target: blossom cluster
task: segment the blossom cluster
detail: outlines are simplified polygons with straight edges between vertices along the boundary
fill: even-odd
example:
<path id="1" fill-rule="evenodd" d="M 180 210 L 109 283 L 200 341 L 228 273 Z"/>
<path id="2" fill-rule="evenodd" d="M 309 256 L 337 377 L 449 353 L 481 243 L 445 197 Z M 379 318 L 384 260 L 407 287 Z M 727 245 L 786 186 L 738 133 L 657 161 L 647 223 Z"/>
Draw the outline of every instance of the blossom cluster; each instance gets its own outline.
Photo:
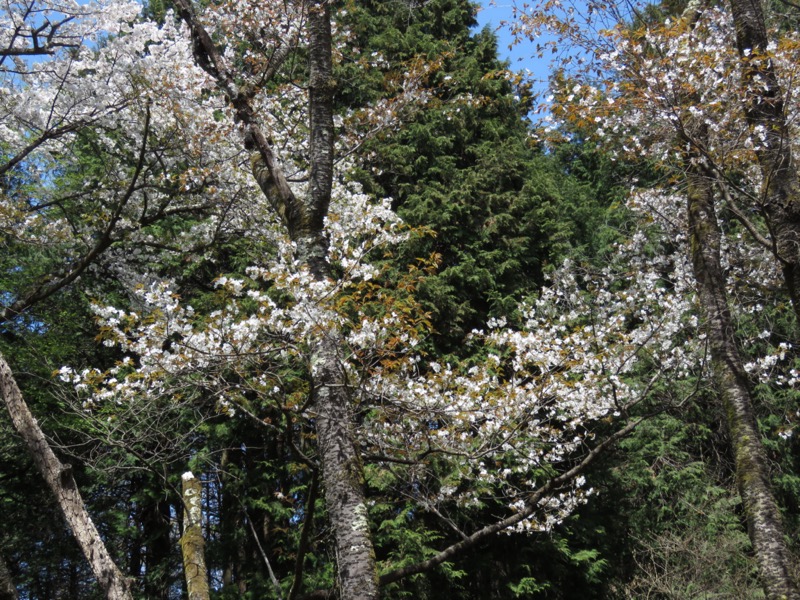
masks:
<path id="1" fill-rule="evenodd" d="M 447 456 L 448 470 L 443 475 L 441 463 L 431 461 L 429 473 L 420 463 L 407 472 L 426 504 L 470 504 L 498 497 L 521 510 L 529 493 L 547 480 L 550 470 L 567 464 L 584 450 L 601 424 L 624 422 L 635 405 L 648 399 L 654 381 L 664 378 L 687 380 L 703 371 L 702 351 L 705 337 L 698 333 L 695 308 L 686 288 L 686 260 L 680 251 L 660 257 L 647 253 L 643 236 L 637 236 L 617 247 L 618 259 L 599 271 L 584 270 L 568 262 L 553 274 L 552 281 L 535 302 L 522 308 L 525 320 L 521 328 L 511 328 L 501 319 L 490 322 L 488 330 L 473 332 L 476 354 L 486 359 L 469 365 L 441 364 L 410 355 L 402 367 L 392 372 L 379 371 L 362 385 L 359 396 L 373 418 L 364 423 L 366 437 L 375 454 L 389 456 L 398 461 L 414 462 L 417 457 Z M 560 500 L 550 497 L 533 518 L 519 522 L 520 532 L 547 528 L 590 495 L 582 479 L 576 479 Z"/>
<path id="2" fill-rule="evenodd" d="M 78 258 L 105 234 L 110 246 L 98 268 L 113 269 L 128 295 L 125 308 L 98 299 L 94 308 L 103 341 L 122 356 L 109 370 L 63 368 L 58 376 L 73 385 L 90 413 L 102 406 L 153 402 L 168 397 L 215 404 L 219 413 L 235 416 L 244 411 L 263 422 L 263 413 L 276 409 L 295 427 L 310 427 L 315 415 L 307 394 L 318 372 L 316 348 L 333 340 L 357 418 L 359 444 L 365 455 L 408 466 L 395 471 L 398 489 L 411 490 L 422 507 L 476 506 L 499 498 L 509 510 L 525 510 L 528 497 L 554 473 L 568 468 L 606 427 L 609 432 L 627 422 L 635 406 L 650 399 L 658 378 L 686 379 L 702 367 L 702 341 L 686 285 L 683 239 L 657 238 L 663 252 L 651 252 L 654 233 L 642 230 L 615 248 L 615 258 L 600 270 L 564 263 L 536 301 L 521 307 L 523 323 L 513 328 L 499 320 L 472 334 L 473 359 L 463 364 L 435 363 L 419 349 L 431 326 L 414 296 L 426 269 L 417 267 L 404 274 L 386 273 L 382 255 L 411 234 L 384 201 L 376 202 L 348 179 L 348 161 L 340 161 L 325 227 L 332 278 L 320 279 L 305 268 L 251 176 L 231 110 L 203 70 L 195 66 L 186 29 L 168 17 L 163 25 L 135 21 L 134 2 L 87 3 L 96 11 L 114 8 L 102 30 L 87 20 L 85 27 L 104 40 L 33 64 L 27 73 L 7 75 L 3 126 L 17 133 L 9 152 L 35 152 L 42 166 L 39 191 L 59 194 L 52 181 L 65 151 L 73 152 L 78 129 L 89 137 L 104 160 L 102 178 L 90 170 L 76 174 L 82 195 L 80 218 L 63 219 L 56 210 L 32 211 L 65 231 Z M 293 81 L 261 81 L 284 47 L 304 43 L 300 15 L 279 11 L 276 3 L 227 2 L 200 17 L 221 43 L 225 60 L 244 69 L 242 83 L 297 198 L 306 194 L 309 147 L 305 89 Z M 242 234 L 253 247 L 266 250 L 237 273 L 219 273 L 212 291 L 199 302 L 175 279 L 159 274 L 158 261 L 171 253 L 167 242 L 180 249 L 199 249 L 221 234 Z M 396 126 L 395 118 L 423 85 L 432 65 L 421 63 L 395 83 L 410 93 L 339 120 L 354 135 L 341 137 L 340 156 L 377 129 Z M 591 494 L 579 477 L 557 495 L 543 499 L 538 513 L 518 525 L 525 532 L 550 527 Z M 171 239 L 147 225 L 174 215 L 190 215 Z M 18 219 L 25 209 L 4 200 L 2 214 Z"/>
<path id="3" fill-rule="evenodd" d="M 797 31 L 779 26 L 780 19 L 767 18 L 766 43 L 760 48 L 739 48 L 730 7 L 687 4 L 684 14 L 667 17 L 668 10 L 613 2 L 565 11 L 553 0 L 550 11 L 543 11 L 541 4 L 526 5 L 519 33 L 529 35 L 542 28 L 557 32 L 563 47 L 579 48 L 580 64 L 562 62 L 563 74 L 553 80 L 552 113 L 557 126 L 579 132 L 619 159 L 636 162 L 663 176 L 660 183 L 644 190 L 634 185 L 628 206 L 682 244 L 689 230 L 685 212 L 687 172 L 699 173 L 713 184 L 716 217 L 721 235 L 720 264 L 726 277 L 727 295 L 746 374 L 760 403 L 783 403 L 774 410 L 784 415 L 777 435 L 789 438 L 796 424 L 796 325 L 786 323 L 787 304 L 779 299 L 790 280 L 783 271 L 782 228 L 795 229 L 789 217 L 774 214 L 774 209 L 775 157 L 784 165 L 798 155 L 798 65 L 800 61 Z"/>

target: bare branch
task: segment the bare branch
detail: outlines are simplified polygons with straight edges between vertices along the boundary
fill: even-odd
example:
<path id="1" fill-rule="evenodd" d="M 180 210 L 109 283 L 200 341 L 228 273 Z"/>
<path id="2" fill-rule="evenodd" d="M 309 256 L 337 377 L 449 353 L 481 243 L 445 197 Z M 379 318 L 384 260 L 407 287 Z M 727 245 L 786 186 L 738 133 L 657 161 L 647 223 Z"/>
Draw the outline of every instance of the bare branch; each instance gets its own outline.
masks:
<path id="1" fill-rule="evenodd" d="M 242 503 L 242 510 L 248 523 L 252 535 L 255 541 L 259 551 L 267 567 L 268 573 L 279 600 L 283 600 L 282 591 L 280 584 L 275 575 L 268 557 L 265 552 L 259 538 L 251 519 L 244 505 Z"/>

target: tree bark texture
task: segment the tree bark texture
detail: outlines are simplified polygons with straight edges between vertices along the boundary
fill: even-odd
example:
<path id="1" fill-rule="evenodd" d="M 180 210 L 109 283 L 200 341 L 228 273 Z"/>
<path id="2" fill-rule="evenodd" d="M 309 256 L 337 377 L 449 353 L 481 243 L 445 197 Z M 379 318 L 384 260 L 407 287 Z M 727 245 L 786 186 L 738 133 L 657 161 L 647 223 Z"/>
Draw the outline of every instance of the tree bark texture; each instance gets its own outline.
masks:
<path id="1" fill-rule="evenodd" d="M 750 389 L 734 336 L 734 328 L 729 308 L 724 274 L 720 258 L 721 234 L 714 209 L 714 192 L 711 175 L 706 176 L 701 167 L 692 166 L 687 176 L 688 216 L 692 260 L 700 306 L 704 315 L 712 365 L 719 393 L 723 402 L 735 464 L 737 485 L 743 502 L 750 538 L 755 552 L 762 584 L 768 600 L 798 600 L 798 594 L 791 576 L 791 558 L 785 542 L 779 510 L 771 489 L 766 459 L 757 426 Z"/>
<path id="2" fill-rule="evenodd" d="M 184 507 L 183 518 L 183 534 L 180 540 L 187 588 L 188 600 L 209 600 L 210 594 L 207 569 L 205 559 L 204 539 L 202 529 L 202 484 L 190 471 L 182 475 L 182 494 Z"/>
<path id="3" fill-rule="evenodd" d="M 343 376 L 338 358 L 338 345 L 335 340 L 325 339 L 317 350 L 318 372 L 314 382 L 314 405 L 317 418 L 316 428 L 323 475 L 325 502 L 334 531 L 338 581 L 341 597 L 348 600 L 365 600 L 378 598 L 378 578 L 364 494 L 364 475 L 360 454 L 355 446 L 351 403 L 347 389 L 343 383 Z"/>
<path id="4" fill-rule="evenodd" d="M 18 595 L 14 585 L 7 565 L 3 556 L 0 554 L 0 600 L 18 600 Z"/>
<path id="5" fill-rule="evenodd" d="M 743 62 L 743 80 L 745 115 L 754 135 L 758 132 L 763 132 L 763 141 L 758 144 L 756 152 L 762 176 L 761 208 L 773 240 L 775 254 L 781 265 L 798 324 L 800 319 L 800 184 L 792 152 L 783 96 L 772 61 L 768 55 L 768 38 L 764 11 L 760 0 L 729 0 L 736 32 L 737 49 Z"/>
<path id="6" fill-rule="evenodd" d="M 318 280 L 329 278 L 332 274 L 327 258 L 328 245 L 323 228 L 331 197 L 333 166 L 333 101 L 335 86 L 332 64 L 332 32 L 329 0 L 315 0 L 307 3 L 307 27 L 309 42 L 310 181 L 308 195 L 304 198 L 297 197 L 288 184 L 248 97 L 239 92 L 223 58 L 195 16 L 189 0 L 176 0 L 176 6 L 189 27 L 198 64 L 212 76 L 231 103 L 246 132 L 245 145 L 254 152 L 251 159 L 253 173 L 264 194 L 279 215 L 297 249 L 297 258 Z M 342 344 L 339 331 L 328 331 L 309 357 L 313 369 L 312 398 L 316 421 L 325 503 L 334 533 L 339 594 L 348 600 L 373 600 L 379 597 L 377 569 L 365 501 L 363 467 L 356 443 L 351 402 L 339 354 Z"/>
<path id="7" fill-rule="evenodd" d="M 108 600 L 132 600 L 129 583 L 112 559 L 91 517 L 87 511 L 71 471 L 71 467 L 60 462 L 50 447 L 37 421 L 33 416 L 23 398 L 9 366 L 2 355 L 0 355 L 0 393 L 16 430 L 26 444 L 36 466 L 54 495 L 60 508 L 94 575 Z"/>
<path id="8" fill-rule="evenodd" d="M 316 427 L 321 459 L 325 502 L 334 529 L 338 581 L 341 597 L 348 600 L 366 600 L 379 598 L 378 576 L 364 493 L 364 475 L 360 454 L 356 445 L 351 401 L 339 354 L 342 344 L 338 332 L 329 332 L 314 351 L 311 361 L 316 367 L 313 384 L 313 404 L 317 417 Z M 310 130 L 311 168 L 307 216 L 304 231 L 296 233 L 299 257 L 319 279 L 331 277 L 331 270 L 326 258 L 327 242 L 323 235 L 323 221 L 330 203 L 333 168 L 333 98 L 335 83 L 333 79 L 330 7 L 328 1 L 322 0 L 309 5 Z"/>

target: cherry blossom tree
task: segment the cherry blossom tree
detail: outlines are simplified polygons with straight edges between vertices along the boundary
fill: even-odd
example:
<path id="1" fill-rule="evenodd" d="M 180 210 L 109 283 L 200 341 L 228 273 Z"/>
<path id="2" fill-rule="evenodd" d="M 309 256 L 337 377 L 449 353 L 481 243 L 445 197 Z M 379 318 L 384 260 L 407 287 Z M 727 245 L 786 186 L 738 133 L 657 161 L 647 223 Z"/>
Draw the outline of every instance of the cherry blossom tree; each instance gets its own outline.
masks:
<path id="1" fill-rule="evenodd" d="M 2 138 L 0 224 L 5 252 L 3 269 L 21 275 L 3 292 L 2 321 L 7 327 L 29 327 L 29 309 L 82 278 L 90 269 L 101 270 L 125 282 L 141 270 L 132 266 L 148 259 L 147 247 L 170 245 L 174 240 L 153 238 L 151 227 L 188 214 L 209 218 L 201 231 L 194 231 L 190 242 L 197 246 L 208 244 L 224 223 L 233 197 L 219 195 L 211 184 L 220 158 L 226 151 L 222 144 L 216 157 L 198 153 L 204 136 L 225 138 L 225 123 L 218 126 L 212 115 L 217 106 L 202 99 L 202 72 L 188 68 L 181 79 L 172 79 L 170 57 L 189 55 L 189 47 L 172 28 L 136 21 L 141 8 L 136 2 L 43 2 L 35 1 L 4 4 L 0 72 L 2 80 Z M 100 584 L 109 598 L 130 598 L 127 580 L 114 565 L 83 503 L 69 466 L 60 462 L 50 448 L 43 432 L 25 403 L 6 361 L 2 359 L 2 397 L 18 432 L 25 441 L 58 502 Z M 189 104 L 193 115 L 204 112 L 206 128 L 187 132 L 183 125 Z M 186 88 L 163 85 L 166 77 Z M 131 247 L 139 247 L 138 258 L 129 255 Z"/>
<path id="2" fill-rule="evenodd" d="M 244 411 L 259 420 L 273 412 L 282 415 L 288 431 L 315 429 L 319 416 L 309 392 L 315 373 L 314 357 L 321 340 L 340 330 L 335 357 L 347 390 L 358 458 L 367 462 L 366 481 L 381 481 L 423 510 L 451 523 L 447 515 L 500 498 L 509 516 L 471 533 L 461 532 L 462 541 L 417 564 L 393 568 L 392 561 L 385 562 L 381 585 L 430 569 L 475 546 L 486 537 L 507 530 L 532 532 L 550 529 L 590 496 L 581 474 L 606 448 L 637 425 L 637 405 L 649 403 L 654 388 L 666 375 L 681 381 L 696 373 L 704 342 L 696 333 L 697 321 L 685 292 L 688 265 L 682 255 L 653 258 L 644 249 L 653 241 L 642 235 L 617 248 L 622 260 L 597 274 L 566 265 L 534 305 L 525 308 L 526 324 L 517 331 L 495 321 L 485 332 L 475 332 L 472 342 L 487 359 L 473 365 L 437 364 L 415 352 L 428 326 L 412 295 L 421 274 L 416 273 L 393 291 L 367 257 L 406 235 L 393 213 L 350 190 L 339 189 L 333 196 L 326 230 L 330 237 L 329 259 L 344 274 L 336 279 L 317 280 L 295 257 L 295 249 L 287 239 L 280 261 L 250 268 L 246 279 L 218 278 L 221 308 L 203 317 L 181 299 L 168 280 L 139 291 L 142 309 L 132 312 L 101 305 L 96 308 L 107 344 L 120 346 L 127 358 L 107 372 L 62 370 L 61 378 L 76 385 L 88 411 L 107 403 L 135 403 L 154 398 L 211 395 L 223 411 Z M 321 451 L 295 449 L 313 464 L 321 460 Z M 613 289 L 622 276 L 632 285 Z M 672 288 L 662 284 L 665 277 L 674 282 Z M 606 422 L 616 425 L 604 432 Z"/>
<path id="3" fill-rule="evenodd" d="M 753 282 L 753 273 L 726 276 L 725 270 L 741 269 L 726 246 L 716 212 L 721 204 L 750 236 L 736 241 L 738 254 L 751 263 L 765 248 L 774 256 L 766 269 L 779 265 L 796 313 L 796 219 L 793 215 L 797 174 L 792 159 L 792 146 L 797 137 L 791 132 L 796 64 L 794 33 L 788 33 L 770 44 L 760 3 L 731 3 L 731 9 L 691 2 L 681 15 L 668 15 L 651 8 L 617 4 L 560 10 L 558 3 L 522 8 L 518 30 L 530 36 L 547 29 L 582 50 L 555 81 L 554 115 L 615 152 L 620 160 L 635 160 L 642 155 L 665 174 L 666 185 L 686 196 L 686 209 L 660 202 L 649 204 L 653 219 L 681 223 L 690 245 L 698 304 L 704 317 L 717 388 L 726 410 L 739 490 L 746 508 L 749 533 L 758 558 L 762 584 L 769 598 L 796 598 L 797 594 L 777 504 L 771 490 L 768 467 L 754 415 L 752 386 L 738 348 L 728 288 L 736 277 Z M 755 276 L 770 280 L 774 277 L 763 272 Z"/>
<path id="4" fill-rule="evenodd" d="M 182 0 L 161 25 L 139 19 L 137 3 L 111 0 L 103 2 L 10 4 L 4 17 L 10 23 L 2 57 L 2 174 L 25 179 L 25 185 L 3 184 L 0 227 L 14 251 L 4 260 L 24 277 L 2 299 L 4 320 L 23 319 L 36 304 L 92 275 L 116 279 L 127 303 L 97 289 L 94 307 L 103 341 L 122 355 L 112 368 L 60 370 L 60 380 L 73 385 L 88 419 L 104 406 L 172 399 L 201 403 L 212 397 L 219 413 L 244 414 L 287 439 L 288 451 L 320 482 L 331 526 L 339 596 L 347 598 L 378 598 L 380 585 L 436 567 L 501 531 L 546 531 L 590 496 L 582 471 L 648 414 L 655 396 L 668 404 L 661 380 L 681 381 L 703 369 L 703 341 L 687 292 L 688 255 L 681 241 L 672 253 L 661 234 L 639 232 L 616 248 L 617 257 L 601 270 L 566 263 L 536 301 L 523 306 L 521 327 L 494 321 L 470 337 L 477 359 L 461 364 L 439 364 L 417 349 L 431 328 L 414 295 L 434 257 L 394 279 L 381 267 L 382 254 L 413 233 L 390 211 L 390 199 L 368 198 L 352 180 L 353 152 L 365 135 L 394 125 L 393 106 L 426 100 L 417 84 L 430 67 L 422 62 L 409 73 L 399 100 L 342 116 L 334 113 L 334 63 L 342 57 L 334 40 L 346 40 L 329 2 L 224 2 L 201 8 Z M 461 539 L 411 566 L 395 557 L 376 562 L 368 485 L 380 479 L 396 496 L 437 517 Z M 237 275 L 218 274 L 212 306 L 195 306 L 176 275 L 168 277 L 159 266 L 171 257 L 197 257 L 223 237 L 243 236 L 251 247 L 249 268 Z M 490 502 L 500 516 L 468 533 L 448 516 Z M 26 410 L 8 369 L 3 372 L 3 398 L 13 417 Z M 303 584 L 304 550 L 299 549 L 289 594 L 296 598 Z M 58 496 L 62 464 L 41 467 Z M 31 249 L 51 249 L 57 260 L 26 261 Z M 31 415 L 29 438 L 46 447 L 45 437 Z M 114 570 L 108 565 L 95 568 L 98 581 Z"/>
<path id="5" fill-rule="evenodd" d="M 792 100 L 795 65 L 786 61 L 796 58 L 790 44 L 795 36 L 782 36 L 768 30 L 762 3 L 730 0 L 731 17 L 736 34 L 736 46 L 741 63 L 742 108 L 751 135 L 757 135 L 760 141 L 753 147 L 761 172 L 761 188 L 755 202 L 771 235 L 775 257 L 780 263 L 796 315 L 800 322 L 800 203 L 798 194 L 800 190 L 795 159 L 793 122 L 795 110 Z"/>

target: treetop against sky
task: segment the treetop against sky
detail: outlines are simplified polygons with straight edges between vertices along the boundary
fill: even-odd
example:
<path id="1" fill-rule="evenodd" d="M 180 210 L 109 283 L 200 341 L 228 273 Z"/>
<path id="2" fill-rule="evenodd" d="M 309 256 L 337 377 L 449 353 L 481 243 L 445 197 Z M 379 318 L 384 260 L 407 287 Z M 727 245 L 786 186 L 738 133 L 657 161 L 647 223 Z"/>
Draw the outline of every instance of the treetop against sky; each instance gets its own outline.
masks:
<path id="1" fill-rule="evenodd" d="M 479 29 L 488 26 L 496 33 L 498 40 L 498 54 L 503 58 L 509 61 L 512 70 L 524 72 L 528 72 L 528 78 L 532 84 L 533 91 L 545 96 L 547 90 L 550 65 L 550 58 L 538 58 L 531 44 L 515 44 L 510 28 L 503 24 L 513 21 L 513 4 L 508 1 L 480 0 L 481 8 L 478 14 Z"/>

